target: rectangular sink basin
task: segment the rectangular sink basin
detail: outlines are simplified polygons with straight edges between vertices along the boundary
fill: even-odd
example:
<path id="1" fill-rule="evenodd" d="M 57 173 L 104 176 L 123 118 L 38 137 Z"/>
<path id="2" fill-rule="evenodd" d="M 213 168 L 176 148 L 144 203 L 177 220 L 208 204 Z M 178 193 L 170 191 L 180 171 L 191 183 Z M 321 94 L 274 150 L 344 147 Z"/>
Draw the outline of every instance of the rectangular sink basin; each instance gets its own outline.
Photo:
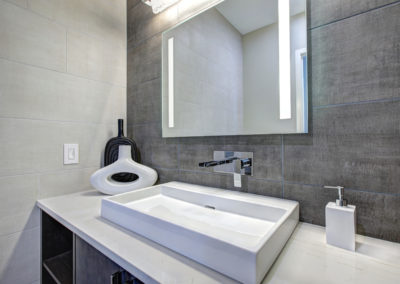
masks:
<path id="1" fill-rule="evenodd" d="M 189 184 L 177 182 L 168 183 L 126 193 L 102 199 L 101 216 L 125 228 L 141 235 L 170 249 L 243 283 L 260 283 L 292 233 L 299 220 L 299 207 L 298 202 L 293 201 Z"/>

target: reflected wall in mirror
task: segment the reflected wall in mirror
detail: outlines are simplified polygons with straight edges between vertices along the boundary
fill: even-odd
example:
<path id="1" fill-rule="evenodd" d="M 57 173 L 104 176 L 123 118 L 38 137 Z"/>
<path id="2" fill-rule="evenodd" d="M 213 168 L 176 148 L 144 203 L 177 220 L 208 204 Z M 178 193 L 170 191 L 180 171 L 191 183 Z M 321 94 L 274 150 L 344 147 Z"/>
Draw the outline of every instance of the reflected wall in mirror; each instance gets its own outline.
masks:
<path id="1" fill-rule="evenodd" d="M 268 134 L 295 133 L 304 133 L 308 132 L 307 44 L 306 0 L 226 0 L 163 33 L 162 57 L 162 134 L 166 137 Z"/>

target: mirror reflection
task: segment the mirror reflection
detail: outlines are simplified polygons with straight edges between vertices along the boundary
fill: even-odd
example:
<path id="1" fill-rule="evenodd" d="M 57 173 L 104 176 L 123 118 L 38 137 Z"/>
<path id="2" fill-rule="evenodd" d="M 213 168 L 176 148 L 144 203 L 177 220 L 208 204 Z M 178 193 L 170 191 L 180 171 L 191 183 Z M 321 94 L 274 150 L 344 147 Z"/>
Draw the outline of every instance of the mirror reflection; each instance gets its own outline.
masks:
<path id="1" fill-rule="evenodd" d="M 266 134 L 281 133 L 307 133 L 308 118 L 307 101 L 307 39 L 306 0 L 226 0 L 163 33 L 162 108 L 163 137 Z"/>

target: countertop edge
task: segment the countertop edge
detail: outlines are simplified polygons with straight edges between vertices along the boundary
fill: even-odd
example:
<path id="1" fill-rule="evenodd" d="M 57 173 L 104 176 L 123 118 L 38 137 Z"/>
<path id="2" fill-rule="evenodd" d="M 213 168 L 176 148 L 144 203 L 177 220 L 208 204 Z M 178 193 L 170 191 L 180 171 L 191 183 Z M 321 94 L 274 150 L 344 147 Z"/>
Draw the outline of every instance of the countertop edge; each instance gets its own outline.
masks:
<path id="1" fill-rule="evenodd" d="M 142 271 L 138 269 L 127 261 L 122 258 L 115 253 L 104 245 L 95 240 L 94 238 L 83 232 L 78 228 L 53 211 L 44 204 L 39 199 L 36 203 L 38 207 L 61 224 L 99 251 L 114 262 L 142 281 L 148 283 L 160 283 L 155 280 L 148 275 Z"/>

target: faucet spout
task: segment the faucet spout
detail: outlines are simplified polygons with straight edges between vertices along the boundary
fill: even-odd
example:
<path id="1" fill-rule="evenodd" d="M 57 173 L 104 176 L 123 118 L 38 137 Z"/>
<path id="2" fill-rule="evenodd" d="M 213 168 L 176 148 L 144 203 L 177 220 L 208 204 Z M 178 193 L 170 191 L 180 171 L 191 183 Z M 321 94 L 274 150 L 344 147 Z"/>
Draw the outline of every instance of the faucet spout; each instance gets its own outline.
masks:
<path id="1" fill-rule="evenodd" d="M 199 167 L 212 167 L 225 164 L 234 163 L 235 173 L 237 169 L 239 173 L 242 168 L 252 167 L 252 159 L 250 158 L 241 159 L 237 157 L 233 157 L 227 159 L 215 161 L 200 162 L 199 165 Z"/>
<path id="2" fill-rule="evenodd" d="M 216 161 L 201 162 L 199 163 L 199 167 L 212 167 L 220 165 L 232 163 L 233 161 L 239 159 L 236 157 L 232 157 L 232 158 Z"/>
<path id="3" fill-rule="evenodd" d="M 244 152 L 222 151 L 214 151 L 214 160 L 211 161 L 201 162 L 198 165 L 205 168 L 214 167 L 214 172 L 224 173 L 228 173 L 233 174 L 235 187 L 241 187 L 241 175 L 252 175 L 253 171 L 253 152 Z"/>

